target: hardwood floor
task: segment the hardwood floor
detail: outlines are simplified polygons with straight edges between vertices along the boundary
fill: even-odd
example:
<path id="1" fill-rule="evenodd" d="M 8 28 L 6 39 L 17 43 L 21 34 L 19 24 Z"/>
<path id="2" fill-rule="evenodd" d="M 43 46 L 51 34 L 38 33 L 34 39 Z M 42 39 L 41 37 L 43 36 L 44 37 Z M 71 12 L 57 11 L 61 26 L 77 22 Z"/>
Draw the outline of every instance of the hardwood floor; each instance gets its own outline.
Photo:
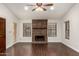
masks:
<path id="1" fill-rule="evenodd" d="M 42 44 L 38 44 L 24 43 L 18 43 L 8 49 L 7 50 L 5 55 L 8 56 L 79 56 L 79 53 L 78 53 L 74 51 L 70 48 L 61 43 L 54 43 Z"/>

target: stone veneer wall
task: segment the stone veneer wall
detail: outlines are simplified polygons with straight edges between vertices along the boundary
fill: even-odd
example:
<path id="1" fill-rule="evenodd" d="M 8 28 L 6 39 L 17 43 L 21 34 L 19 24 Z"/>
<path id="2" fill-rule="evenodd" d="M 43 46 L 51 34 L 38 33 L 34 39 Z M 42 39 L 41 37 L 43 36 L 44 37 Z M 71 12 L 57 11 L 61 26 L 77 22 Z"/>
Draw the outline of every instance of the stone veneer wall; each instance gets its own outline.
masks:
<path id="1" fill-rule="evenodd" d="M 32 20 L 32 42 L 35 43 L 47 43 L 47 20 L 45 19 L 46 20 L 42 19 L 38 19 L 36 20 Z M 45 37 L 45 41 L 35 41 L 35 36 L 44 36 Z"/>

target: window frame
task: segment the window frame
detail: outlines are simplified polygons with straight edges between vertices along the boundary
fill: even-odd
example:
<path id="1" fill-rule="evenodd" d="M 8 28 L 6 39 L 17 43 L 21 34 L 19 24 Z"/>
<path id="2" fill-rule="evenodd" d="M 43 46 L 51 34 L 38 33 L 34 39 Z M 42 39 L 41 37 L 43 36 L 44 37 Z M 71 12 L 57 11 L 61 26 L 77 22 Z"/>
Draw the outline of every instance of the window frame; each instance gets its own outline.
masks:
<path id="1" fill-rule="evenodd" d="M 70 39 L 70 24 L 69 20 L 67 21 L 65 21 L 65 39 Z"/>
<path id="2" fill-rule="evenodd" d="M 57 23 L 48 23 L 48 37 L 57 37 Z M 50 33 L 51 33 L 51 34 L 50 35 Z"/>

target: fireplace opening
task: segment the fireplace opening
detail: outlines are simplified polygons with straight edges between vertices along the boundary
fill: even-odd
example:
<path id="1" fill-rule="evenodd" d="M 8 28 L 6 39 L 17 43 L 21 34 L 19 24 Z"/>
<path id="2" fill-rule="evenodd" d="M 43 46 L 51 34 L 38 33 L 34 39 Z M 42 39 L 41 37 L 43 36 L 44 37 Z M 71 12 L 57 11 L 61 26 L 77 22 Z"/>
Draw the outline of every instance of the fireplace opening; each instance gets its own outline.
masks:
<path id="1" fill-rule="evenodd" d="M 35 41 L 45 41 L 45 37 L 43 36 L 35 36 Z"/>

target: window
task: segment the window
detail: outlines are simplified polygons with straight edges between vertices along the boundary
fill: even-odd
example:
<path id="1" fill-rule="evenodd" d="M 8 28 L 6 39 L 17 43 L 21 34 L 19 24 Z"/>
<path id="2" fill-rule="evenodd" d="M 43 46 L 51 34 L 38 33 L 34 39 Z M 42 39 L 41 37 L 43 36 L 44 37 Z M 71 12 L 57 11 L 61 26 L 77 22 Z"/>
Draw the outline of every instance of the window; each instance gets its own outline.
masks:
<path id="1" fill-rule="evenodd" d="M 69 33 L 70 35 L 69 31 L 70 31 L 69 21 L 66 21 L 65 24 L 65 39 L 69 39 L 69 35 L 70 37 Z"/>
<path id="2" fill-rule="evenodd" d="M 48 37 L 56 37 L 57 35 L 57 23 L 49 23 L 48 26 Z"/>
<path id="3" fill-rule="evenodd" d="M 29 23 L 23 23 L 23 37 L 30 37 L 31 35 L 31 24 Z"/>

